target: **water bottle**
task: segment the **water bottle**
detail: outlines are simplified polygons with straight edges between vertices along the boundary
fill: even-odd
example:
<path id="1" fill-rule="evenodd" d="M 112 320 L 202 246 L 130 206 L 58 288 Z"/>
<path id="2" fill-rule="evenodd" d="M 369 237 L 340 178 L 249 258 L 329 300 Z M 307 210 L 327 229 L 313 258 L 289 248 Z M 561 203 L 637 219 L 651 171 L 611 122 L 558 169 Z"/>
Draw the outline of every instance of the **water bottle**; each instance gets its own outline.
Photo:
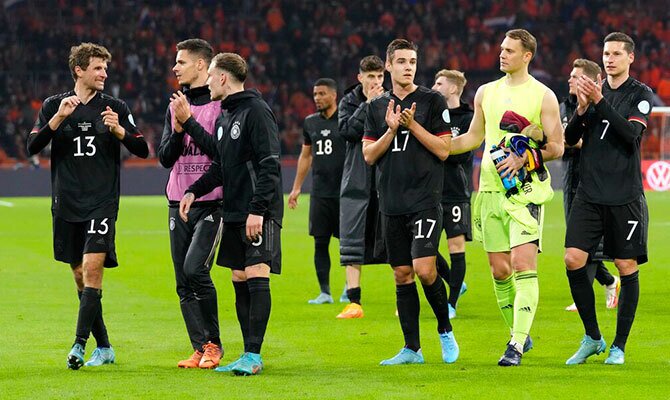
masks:
<path id="1" fill-rule="evenodd" d="M 490 154 L 491 158 L 493 162 L 496 166 L 505 159 L 507 155 L 501 147 L 493 145 L 491 149 Z M 503 177 L 501 174 L 501 179 L 504 187 L 507 192 L 512 189 L 516 189 L 517 182 L 515 177 L 511 177 L 507 176 Z"/>

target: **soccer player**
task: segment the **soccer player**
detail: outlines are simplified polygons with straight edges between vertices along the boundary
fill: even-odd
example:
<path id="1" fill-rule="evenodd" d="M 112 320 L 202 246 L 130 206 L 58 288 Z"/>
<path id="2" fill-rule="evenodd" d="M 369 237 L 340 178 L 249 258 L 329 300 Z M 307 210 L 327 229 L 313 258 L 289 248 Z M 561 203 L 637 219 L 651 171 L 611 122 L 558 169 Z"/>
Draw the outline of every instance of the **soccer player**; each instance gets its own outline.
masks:
<path id="1" fill-rule="evenodd" d="M 543 204 L 553 196 L 546 168 L 540 168 L 544 162 L 558 158 L 563 154 L 563 131 L 560 123 L 559 106 L 555 95 L 552 91 L 529 74 L 528 67 L 537 50 L 537 42 L 533 35 L 522 29 L 515 29 L 507 32 L 501 45 L 500 70 L 505 73 L 504 77 L 481 86 L 476 92 L 474 116 L 468 132 L 452 140 L 452 155 L 476 149 L 485 138 L 485 148 L 482 160 L 479 191 L 473 209 L 474 237 L 483 242 L 484 249 L 487 253 L 494 281 L 494 291 L 504 319 L 512 334 L 504 354 L 497 364 L 501 366 L 520 366 L 522 354 L 533 346 L 529 334 L 537 308 L 539 293 L 537 273 L 537 254 L 541 248 L 542 226 L 544 210 Z M 490 155 L 491 149 L 506 137 L 506 132 L 500 126 L 506 111 L 512 111 L 524 117 L 531 123 L 531 128 L 542 129 L 547 141 L 540 151 L 534 153 L 531 161 L 527 152 L 520 157 L 511 152 L 496 167 Z M 533 181 L 523 185 L 524 190 L 509 198 L 500 176 L 512 177 L 532 162 L 537 170 L 529 174 Z"/>
<path id="2" fill-rule="evenodd" d="M 340 302 L 351 301 L 336 317 L 341 319 L 362 318 L 364 314 L 361 304 L 361 266 L 365 264 L 373 264 L 387 261 L 375 253 L 376 244 L 381 238 L 377 237 L 378 209 L 378 197 L 375 181 L 375 168 L 366 164 L 362 151 L 362 139 L 364 132 L 364 126 L 368 105 L 373 99 L 384 93 L 383 83 L 384 79 L 384 64 L 378 56 L 370 55 L 360 60 L 357 78 L 359 83 L 347 90 L 338 107 L 340 135 L 346 140 L 346 151 L 340 193 L 340 263 L 345 266 L 346 280 L 346 294 L 340 298 Z"/>
<path id="3" fill-rule="evenodd" d="M 87 366 L 100 366 L 115 362 L 115 353 L 109 341 L 101 306 L 103 269 L 118 266 L 115 248 L 115 225 L 118 212 L 120 191 L 120 147 L 121 143 L 132 153 L 143 158 L 148 157 L 148 146 L 135 124 L 128 106 L 121 100 L 102 93 L 107 75 L 107 68 L 112 56 L 105 47 L 91 43 L 83 43 L 70 49 L 69 66 L 74 82 L 74 90 L 50 97 L 44 101 L 33 129 L 28 138 L 27 145 L 30 155 L 37 154 L 51 142 L 52 211 L 54 256 L 56 260 L 70 264 L 80 299 L 75 341 L 67 357 L 67 367 L 74 370 Z M 98 345 L 84 365 L 85 347 L 91 331 Z"/>
<path id="4" fill-rule="evenodd" d="M 450 270 L 447 262 L 441 255 L 437 255 L 437 264 L 438 272 L 449 285 L 449 311 L 450 319 L 456 317 L 456 307 L 459 296 L 467 290 L 464 280 L 466 270 L 465 243 L 472 240 L 470 201 L 470 182 L 472 174 L 473 160 L 472 151 L 448 157 L 444 164 L 444 185 L 442 194 L 443 226 L 447 236 L 449 252 L 452 265 Z M 435 76 L 435 81 L 432 89 L 437 91 L 445 97 L 452 138 L 458 137 L 462 132 L 466 132 L 472 120 L 473 110 L 468 104 L 460 100 L 467 81 L 462 71 L 442 69 Z"/>
<path id="5" fill-rule="evenodd" d="M 581 179 L 572 206 L 567 225 L 565 244 L 565 260 L 571 292 L 585 329 L 585 335 L 578 350 L 566 363 L 571 364 L 584 363 L 588 357 L 606 350 L 606 343 L 600 332 L 596 316 L 594 294 L 585 266 L 603 236 L 604 253 L 612 257 L 621 278 L 621 289 L 618 307 L 616 333 L 605 364 L 623 364 L 625 347 L 635 315 L 639 296 L 638 266 L 647 261 L 648 212 L 642 184 L 640 146 L 641 136 L 646 129 L 653 98 L 652 89 L 629 76 L 630 66 L 634 60 L 635 42 L 625 33 L 613 32 L 604 38 L 603 59 L 607 81 L 601 83 L 600 76 L 594 81 L 584 74 L 577 82 L 577 110 L 566 129 L 566 142 L 571 146 L 582 140 L 580 174 Z"/>
<path id="6" fill-rule="evenodd" d="M 273 113 L 258 91 L 243 89 L 248 70 L 246 61 L 236 53 L 219 53 L 213 59 L 208 70 L 208 84 L 212 100 L 221 100 L 221 106 L 225 113 L 218 118 L 215 127 L 218 139 L 218 155 L 206 173 L 190 186 L 180 203 L 180 217 L 188 222 L 191 204 L 223 183 L 223 210 L 224 231 L 216 264 L 231 268 L 236 300 L 236 310 L 244 342 L 244 353 L 239 359 L 226 366 L 216 368 L 217 373 L 231 371 L 239 375 L 254 375 L 262 372 L 263 364 L 260 352 L 270 314 L 271 300 L 269 279 L 270 273 L 280 274 L 281 270 L 281 255 L 280 232 L 283 213 L 283 199 L 279 156 L 280 148 L 277 123 Z M 189 133 L 189 123 L 183 127 Z"/>
<path id="7" fill-rule="evenodd" d="M 406 344 L 396 356 L 382 361 L 380 365 L 419 364 L 424 362 L 420 344 L 419 327 L 419 298 L 414 278 L 415 273 L 421 282 L 427 299 L 437 319 L 443 362 L 452 363 L 458 359 L 459 348 L 454 336 L 449 318 L 447 292 L 436 270 L 435 260 L 439 244 L 442 221 L 441 199 L 443 182 L 443 162 L 449 154 L 451 133 L 443 116 L 446 106 L 444 99 L 439 93 L 414 83 L 417 64 L 417 45 L 404 39 L 395 39 L 387 47 L 386 69 L 391 74 L 392 90 L 370 102 L 366 118 L 363 151 L 366 162 L 377 165 L 379 176 L 380 208 L 389 262 L 394 271 L 398 315 Z"/>
<path id="8" fill-rule="evenodd" d="M 560 109 L 562 124 L 564 129 L 572 117 L 577 107 L 577 82 L 581 76 L 585 75 L 594 81 L 602 71 L 596 62 L 584 59 L 576 59 L 573 63 L 573 67 L 568 81 L 569 87 L 569 95 L 560 105 Z M 590 283 L 596 280 L 605 288 L 606 308 L 616 308 L 618 301 L 618 294 L 620 287 L 620 280 L 609 273 L 603 262 L 610 259 L 602 253 L 602 243 L 600 243 L 595 254 L 590 259 L 586 266 Z M 579 182 L 579 162 L 581 141 L 574 146 L 566 146 L 562 159 L 566 162 L 566 170 L 563 183 L 564 209 L 566 224 L 573 200 L 575 196 Z M 566 307 L 566 311 L 577 311 L 576 305 L 573 303 Z"/>
<path id="9" fill-rule="evenodd" d="M 331 262 L 330 263 L 329 245 L 331 236 L 339 239 L 339 205 L 340 187 L 345 151 L 345 141 L 338 132 L 337 89 L 336 82 L 328 78 L 321 78 L 316 81 L 313 88 L 313 96 L 317 111 L 306 118 L 303 125 L 303 137 L 304 141 L 298 161 L 297 172 L 288 201 L 289 208 L 293 209 L 297 207 L 302 185 L 309 169 L 313 164 L 312 189 L 310 196 L 309 225 L 309 234 L 314 237 L 315 248 L 314 261 L 321 292 L 316 298 L 308 301 L 309 304 L 318 304 L 333 303 L 330 288 L 329 278 Z"/>
<path id="10" fill-rule="evenodd" d="M 210 274 L 214 253 L 222 232 L 221 205 L 223 195 L 221 187 L 193 202 L 193 209 L 188 222 L 182 221 L 178 214 L 180 201 L 186 189 L 209 169 L 217 153 L 216 139 L 213 135 L 215 122 L 221 111 L 220 102 L 211 100 L 206 82 L 208 77 L 207 70 L 213 56 L 213 48 L 203 39 L 188 39 L 177 44 L 176 62 L 173 69 L 180 85 L 184 86 L 184 92 L 179 91 L 173 97 L 166 113 L 162 138 L 158 151 L 159 160 L 164 167 L 171 168 L 166 190 L 169 206 L 169 230 L 172 256 L 181 311 L 194 352 L 189 358 L 178 362 L 179 368 L 213 368 L 218 366 L 222 351 L 219 333 L 217 295 Z M 185 130 L 184 125 L 191 129 Z"/>

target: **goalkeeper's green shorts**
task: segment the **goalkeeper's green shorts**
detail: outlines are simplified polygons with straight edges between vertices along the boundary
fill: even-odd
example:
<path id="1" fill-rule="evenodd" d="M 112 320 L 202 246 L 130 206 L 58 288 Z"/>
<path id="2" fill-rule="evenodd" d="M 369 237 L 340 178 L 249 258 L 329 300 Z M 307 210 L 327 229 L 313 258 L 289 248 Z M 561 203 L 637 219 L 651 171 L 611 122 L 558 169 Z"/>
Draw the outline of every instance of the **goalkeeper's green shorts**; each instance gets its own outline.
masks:
<path id="1" fill-rule="evenodd" d="M 523 244 L 537 241 L 538 246 L 541 251 L 543 216 L 544 218 L 544 206 L 531 203 L 524 205 L 511 201 L 501 192 L 479 192 L 476 198 L 473 209 L 473 235 L 475 239 L 481 241 L 486 252 L 508 252 L 513 248 Z"/>

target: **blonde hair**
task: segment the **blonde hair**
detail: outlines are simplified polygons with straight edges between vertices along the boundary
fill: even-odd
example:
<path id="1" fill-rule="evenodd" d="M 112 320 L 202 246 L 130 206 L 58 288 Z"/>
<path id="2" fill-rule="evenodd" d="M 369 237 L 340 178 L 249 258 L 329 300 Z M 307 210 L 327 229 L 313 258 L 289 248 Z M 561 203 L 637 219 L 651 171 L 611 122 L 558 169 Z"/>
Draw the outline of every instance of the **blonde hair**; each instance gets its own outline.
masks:
<path id="1" fill-rule="evenodd" d="M 441 77 L 443 77 L 457 86 L 459 97 L 463 92 L 464 86 L 468 83 L 463 72 L 456 70 L 451 70 L 443 69 L 438 71 L 435 76 L 435 80 Z"/>

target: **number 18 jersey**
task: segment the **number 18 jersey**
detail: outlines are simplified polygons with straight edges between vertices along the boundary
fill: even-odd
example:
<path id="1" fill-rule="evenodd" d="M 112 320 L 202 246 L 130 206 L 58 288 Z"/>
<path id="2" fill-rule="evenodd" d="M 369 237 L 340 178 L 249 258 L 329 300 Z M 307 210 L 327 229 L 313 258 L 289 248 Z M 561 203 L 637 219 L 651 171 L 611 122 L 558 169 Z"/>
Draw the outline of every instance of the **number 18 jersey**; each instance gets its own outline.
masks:
<path id="1" fill-rule="evenodd" d="M 306 117 L 303 126 L 303 137 L 305 145 L 311 146 L 312 160 L 312 188 L 311 195 L 324 198 L 339 198 L 341 181 L 346 149 L 345 139 L 339 134 L 338 125 L 338 114 L 336 111 L 330 118 L 326 118 L 320 113 L 312 114 Z"/>

